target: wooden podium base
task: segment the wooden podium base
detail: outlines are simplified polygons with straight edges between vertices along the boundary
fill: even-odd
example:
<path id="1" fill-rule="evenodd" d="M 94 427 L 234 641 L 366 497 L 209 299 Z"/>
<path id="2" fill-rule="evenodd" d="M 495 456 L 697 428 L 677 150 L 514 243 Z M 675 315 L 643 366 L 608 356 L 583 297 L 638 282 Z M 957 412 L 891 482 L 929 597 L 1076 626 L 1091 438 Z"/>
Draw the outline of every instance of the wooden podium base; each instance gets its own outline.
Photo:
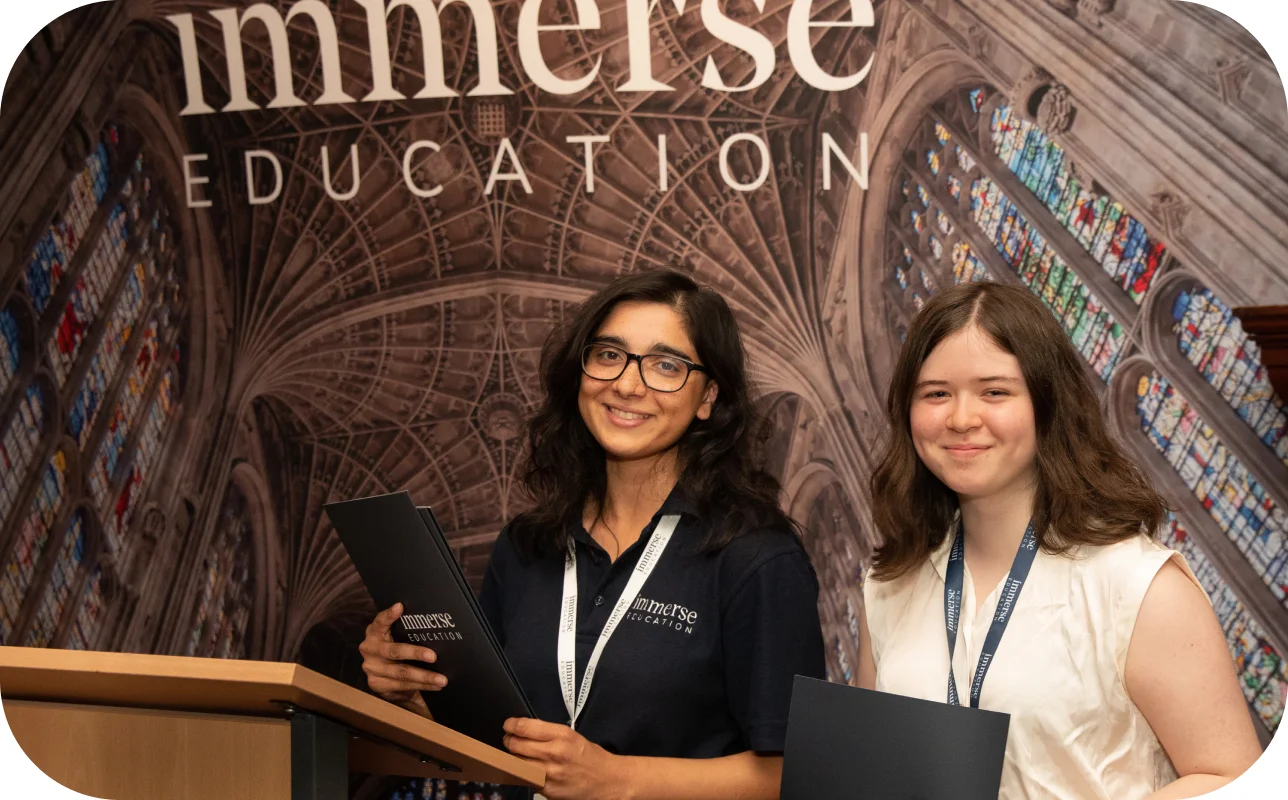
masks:
<path id="1" fill-rule="evenodd" d="M 84 795 L 120 800 L 348 800 L 350 773 L 455 779 L 541 787 L 545 774 L 540 768 L 399 707 L 293 664 L 0 647 L 0 692 L 7 721 L 27 757 L 52 779 Z"/>
<path id="2" fill-rule="evenodd" d="M 291 721 L 278 719 L 22 701 L 4 699 L 4 712 L 13 734 L 29 759 L 54 780 L 82 794 L 114 800 L 232 800 L 238 798 L 291 799 Z"/>

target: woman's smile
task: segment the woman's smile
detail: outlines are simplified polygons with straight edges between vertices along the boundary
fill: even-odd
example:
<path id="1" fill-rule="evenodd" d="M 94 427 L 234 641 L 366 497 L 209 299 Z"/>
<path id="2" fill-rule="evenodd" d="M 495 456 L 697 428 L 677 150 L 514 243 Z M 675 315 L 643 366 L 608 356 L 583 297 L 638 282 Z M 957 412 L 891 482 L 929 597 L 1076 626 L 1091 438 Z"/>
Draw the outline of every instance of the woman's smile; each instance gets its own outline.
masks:
<path id="1" fill-rule="evenodd" d="M 619 406 L 604 404 L 609 419 L 616 425 L 626 428 L 635 428 L 653 418 L 652 414 L 629 410 Z"/>

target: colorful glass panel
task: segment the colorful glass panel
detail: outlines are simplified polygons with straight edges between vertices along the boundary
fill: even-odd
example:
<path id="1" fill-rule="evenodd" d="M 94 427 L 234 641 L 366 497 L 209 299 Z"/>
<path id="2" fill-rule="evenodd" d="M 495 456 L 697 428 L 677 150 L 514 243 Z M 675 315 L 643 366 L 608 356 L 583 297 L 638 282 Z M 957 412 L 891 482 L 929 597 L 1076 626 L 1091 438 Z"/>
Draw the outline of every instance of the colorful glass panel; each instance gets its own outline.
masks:
<path id="1" fill-rule="evenodd" d="M 0 529 L 4 525 L 15 505 L 23 481 L 35 458 L 43 427 L 44 402 L 38 386 L 32 385 L 28 389 L 0 442 Z"/>
<path id="2" fill-rule="evenodd" d="M 117 144 L 117 129 L 110 125 L 104 133 L 103 139 L 86 160 L 84 167 L 68 187 L 65 208 L 54 220 L 33 249 L 24 277 L 29 297 L 38 313 L 43 314 L 60 283 L 69 263 L 81 244 L 81 239 L 109 189 L 111 158 L 109 146 Z"/>
<path id="3" fill-rule="evenodd" d="M 947 181 L 949 193 L 956 200 L 960 200 L 962 189 L 962 180 L 955 175 L 949 174 Z"/>
<path id="4" fill-rule="evenodd" d="M 92 360 L 90 368 L 74 401 L 68 419 L 68 431 L 81 447 L 85 447 L 105 394 L 116 374 L 122 356 L 128 345 L 132 332 L 145 305 L 145 289 L 147 281 L 143 264 L 136 263 L 108 321 L 106 329 Z"/>
<path id="5" fill-rule="evenodd" d="M 161 451 L 165 432 L 173 410 L 175 371 L 172 366 L 162 377 L 157 394 L 142 428 L 129 476 L 117 497 L 115 505 L 104 518 L 104 527 L 109 547 L 115 552 L 123 548 L 122 539 L 129 526 Z"/>
<path id="6" fill-rule="evenodd" d="M 57 324 L 55 335 L 48 342 L 49 359 L 60 387 L 64 384 L 72 368 L 85 335 L 97 317 L 114 276 L 126 250 L 125 209 L 118 205 L 110 213 L 106 228 L 67 303 Z"/>
<path id="7" fill-rule="evenodd" d="M 86 542 L 86 525 L 83 513 L 77 511 L 66 533 L 51 575 L 27 636 L 26 645 L 39 647 L 50 646 L 56 634 L 62 613 L 84 558 Z"/>
<path id="8" fill-rule="evenodd" d="M 1288 548 L 1285 541 L 1288 519 L 1262 486 L 1216 436 L 1186 399 L 1161 375 L 1154 373 L 1140 378 L 1137 388 L 1137 409 L 1142 430 L 1221 529 L 1238 548 L 1278 601 L 1288 607 Z"/>
<path id="9" fill-rule="evenodd" d="M 1125 342 L 1125 331 L 1049 245 L 1041 234 L 990 178 L 982 177 L 975 180 L 971 189 L 971 207 L 974 220 L 1021 279 L 1049 308 L 1069 334 L 1075 346 L 1102 379 L 1107 382 L 1115 368 Z"/>
<path id="10" fill-rule="evenodd" d="M 842 672 L 843 681 L 849 683 L 853 677 L 853 672 L 841 640 L 839 636 L 835 636 L 833 643 L 838 665 Z"/>
<path id="11" fill-rule="evenodd" d="M 1172 314 L 1180 351 L 1267 447 L 1284 463 L 1288 465 L 1288 437 L 1284 436 L 1288 420 L 1288 410 L 1270 383 L 1268 374 L 1260 359 L 1260 348 L 1250 340 L 1230 308 L 1207 289 L 1181 292 L 1173 305 Z"/>
<path id="12" fill-rule="evenodd" d="M 1165 545 L 1183 554 L 1190 567 L 1207 593 L 1229 644 L 1246 700 L 1273 735 L 1284 715 L 1283 692 L 1288 683 L 1288 663 L 1267 639 L 1265 631 L 1234 594 L 1192 536 L 1174 515 L 1169 515 L 1169 523 L 1161 540 Z"/>
<path id="13" fill-rule="evenodd" d="M 129 433 L 133 426 L 146 391 L 152 368 L 159 355 L 158 324 L 154 320 L 144 332 L 144 340 L 132 367 L 105 436 L 93 461 L 89 466 L 88 483 L 91 495 L 96 504 L 101 504 L 106 496 L 117 464 L 123 452 Z"/>
<path id="14" fill-rule="evenodd" d="M 963 242 L 959 242 L 953 246 L 952 257 L 955 283 L 965 283 L 977 280 L 983 280 L 988 278 L 987 271 L 982 262 L 972 253 L 969 245 Z"/>
<path id="15" fill-rule="evenodd" d="M 1055 218 L 1103 268 L 1135 303 L 1141 303 L 1166 254 L 1165 244 L 1150 235 L 1144 226 L 1109 195 L 1084 186 L 1071 171 L 1063 148 L 1056 144 L 1036 125 L 1022 118 L 1005 104 L 993 112 L 990 123 L 995 151 L 999 158 L 1051 212 Z"/>
<path id="16" fill-rule="evenodd" d="M 85 650 L 90 649 L 96 638 L 100 627 L 104 603 L 101 568 L 95 568 L 81 595 L 78 605 L 79 609 L 74 625 L 66 644 L 67 649 Z"/>
<path id="17" fill-rule="evenodd" d="M 936 260 L 941 260 L 943 256 L 943 246 L 939 239 L 933 235 L 928 237 L 927 243 L 933 255 Z"/>
<path id="18" fill-rule="evenodd" d="M 205 657 L 243 657 L 245 650 L 245 636 L 253 603 L 250 554 L 251 546 L 251 530 L 244 497 L 235 486 L 230 486 L 219 517 L 217 534 L 205 564 L 206 573 L 187 651 L 189 655 Z"/>
<path id="19" fill-rule="evenodd" d="M 0 309 L 0 396 L 4 393 L 15 376 L 20 366 L 20 333 L 16 318 L 8 309 Z"/>
<path id="20" fill-rule="evenodd" d="M 65 494 L 67 465 L 65 456 L 60 450 L 52 457 L 43 474 L 32 504 L 32 509 L 19 530 L 12 551 L 0 577 L 0 644 L 7 644 L 34 573 L 46 546 Z"/>
<path id="21" fill-rule="evenodd" d="M 949 217 L 941 210 L 937 209 L 935 213 L 936 217 L 936 225 L 940 232 L 947 236 L 951 236 L 955 229 Z"/>

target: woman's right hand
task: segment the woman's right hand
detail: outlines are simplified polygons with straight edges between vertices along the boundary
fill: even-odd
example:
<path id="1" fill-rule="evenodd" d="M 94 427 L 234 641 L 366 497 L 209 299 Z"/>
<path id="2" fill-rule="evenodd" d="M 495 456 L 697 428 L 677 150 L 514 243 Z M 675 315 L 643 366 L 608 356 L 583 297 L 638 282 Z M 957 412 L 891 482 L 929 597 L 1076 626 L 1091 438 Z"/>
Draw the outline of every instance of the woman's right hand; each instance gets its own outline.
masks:
<path id="1" fill-rule="evenodd" d="M 428 711 L 420 691 L 437 691 L 446 685 L 447 679 L 444 675 L 401 662 L 407 661 L 436 662 L 436 652 L 427 648 L 395 642 L 391 634 L 391 626 L 403 613 L 403 605 L 398 603 L 378 614 L 367 628 L 365 638 L 358 648 L 363 657 L 363 669 L 367 676 L 369 688 L 379 696 L 391 702 Z"/>

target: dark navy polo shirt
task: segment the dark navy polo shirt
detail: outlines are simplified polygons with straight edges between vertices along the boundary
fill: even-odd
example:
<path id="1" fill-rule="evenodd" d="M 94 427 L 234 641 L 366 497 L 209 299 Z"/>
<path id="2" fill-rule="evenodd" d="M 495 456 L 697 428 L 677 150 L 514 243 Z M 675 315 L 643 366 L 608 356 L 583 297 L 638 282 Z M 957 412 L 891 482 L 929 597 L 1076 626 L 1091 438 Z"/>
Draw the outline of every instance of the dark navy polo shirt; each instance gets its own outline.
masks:
<path id="1" fill-rule="evenodd" d="M 603 652 L 576 730 L 613 754 L 709 759 L 750 750 L 777 754 L 783 750 L 794 675 L 825 679 L 824 647 L 817 605 L 819 584 L 799 540 L 786 530 L 763 530 L 741 536 L 713 555 L 699 552 L 708 530 L 677 488 L 635 542 L 614 563 L 579 523 L 571 526 L 577 553 L 578 600 L 576 641 L 577 687 L 602 629 L 662 515 L 682 514 L 669 545 Z M 537 717 L 566 725 L 568 718 L 557 673 L 557 641 L 565 563 L 562 552 L 525 562 L 516 550 L 507 527 L 496 540 L 479 600 Z"/>

